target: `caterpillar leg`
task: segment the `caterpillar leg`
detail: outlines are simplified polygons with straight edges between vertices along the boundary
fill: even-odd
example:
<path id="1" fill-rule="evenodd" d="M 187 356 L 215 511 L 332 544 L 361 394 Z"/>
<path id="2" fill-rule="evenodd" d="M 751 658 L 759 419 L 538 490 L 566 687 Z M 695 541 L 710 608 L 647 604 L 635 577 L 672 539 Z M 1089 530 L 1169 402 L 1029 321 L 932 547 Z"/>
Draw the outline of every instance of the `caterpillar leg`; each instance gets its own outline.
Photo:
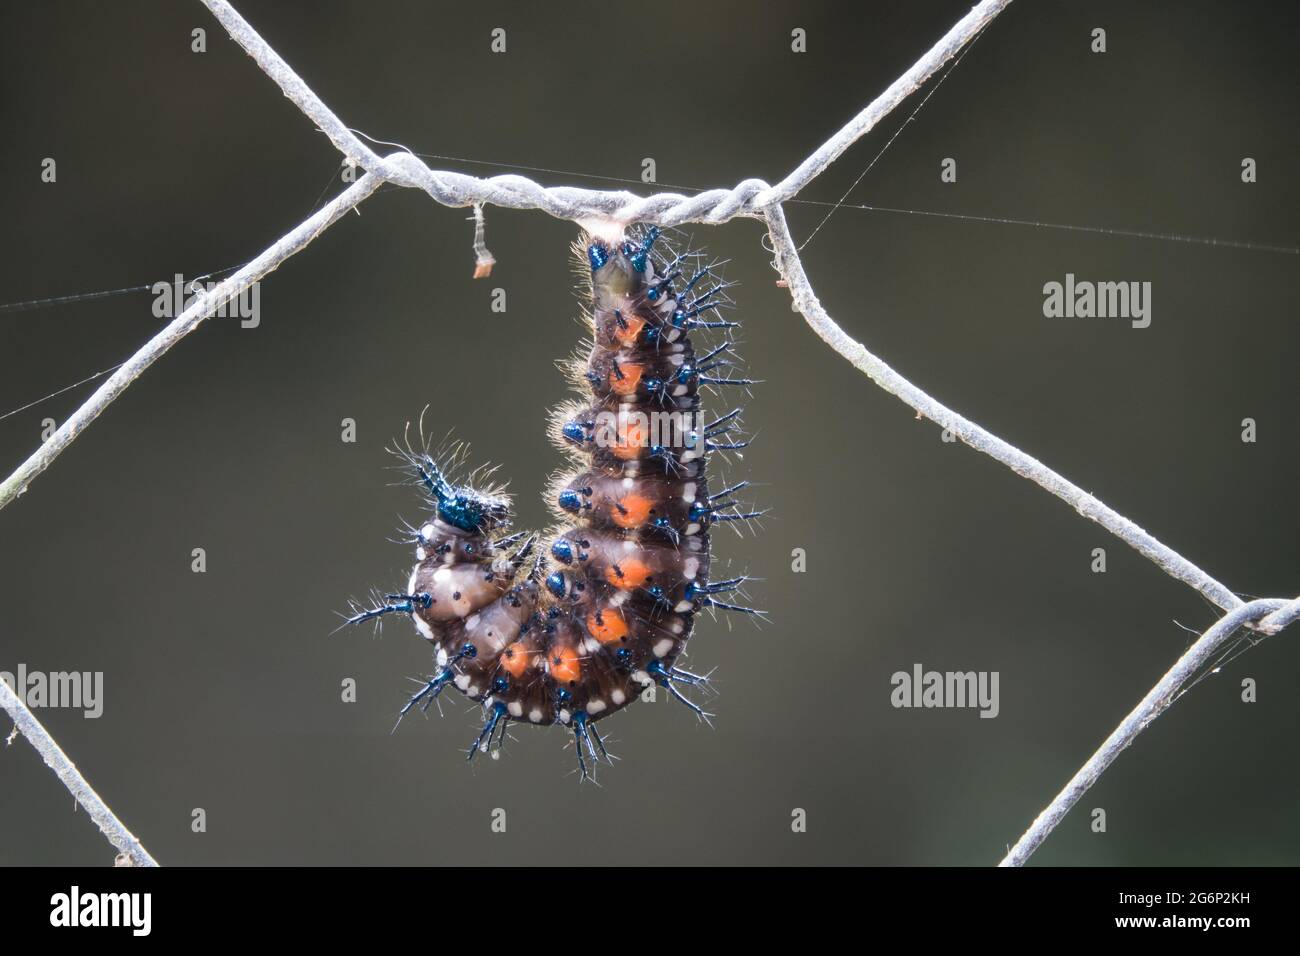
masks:
<path id="1" fill-rule="evenodd" d="M 748 440 L 733 442 L 718 442 L 710 439 L 705 442 L 706 450 L 714 451 L 740 450 L 749 447 L 752 441 Z"/>
<path id="2" fill-rule="evenodd" d="M 706 596 L 736 591 L 751 579 L 748 575 L 716 582 L 700 583 L 693 582 L 687 585 L 685 593 L 685 600 L 692 600 L 698 596 Z"/>
<path id="3" fill-rule="evenodd" d="M 394 733 L 401 721 L 412 708 L 423 701 L 422 711 L 426 711 L 432 702 L 452 680 L 454 675 L 452 668 L 448 666 L 429 680 L 423 688 L 411 697 L 404 707 L 400 711 L 393 729 Z"/>
<path id="4" fill-rule="evenodd" d="M 673 682 L 683 683 L 688 686 L 707 685 L 707 677 L 680 670 L 670 665 L 665 665 L 658 661 L 654 661 L 647 666 L 646 671 L 658 685 L 667 690 L 674 699 L 691 709 L 699 719 L 711 725 L 711 719 L 714 715 L 705 711 L 697 704 L 681 693 Z"/>
<path id="5" fill-rule="evenodd" d="M 723 522 L 754 519 L 762 517 L 769 513 L 767 508 L 762 510 L 747 512 L 713 512 L 711 520 L 717 522 Z"/>
<path id="6" fill-rule="evenodd" d="M 718 601 L 713 598 L 705 598 L 700 602 L 705 606 L 717 609 L 731 611 L 748 614 L 765 619 L 766 612 L 760 609 Z"/>
<path id="7" fill-rule="evenodd" d="M 732 435 L 733 431 L 739 431 L 742 426 L 737 417 L 742 413 L 742 408 L 738 408 L 718 418 L 703 429 L 704 443 L 706 450 L 738 450 L 747 447 L 753 442 L 749 439 L 739 440 L 732 438 L 722 441 L 721 436 Z"/>
<path id="8" fill-rule="evenodd" d="M 605 761 L 612 765 L 615 757 L 608 753 L 595 724 L 591 723 L 587 728 L 588 733 Z"/>
<path id="9" fill-rule="evenodd" d="M 715 385 L 733 385 L 746 386 L 759 384 L 759 380 L 748 379 L 744 378 L 722 378 L 705 375 L 699 375 L 699 381 L 706 384 Z"/>
<path id="10" fill-rule="evenodd" d="M 530 536 L 530 533 L 526 531 L 521 531 L 496 539 L 493 546 L 498 549 L 506 548 L 524 538 Z"/>
<path id="11" fill-rule="evenodd" d="M 603 760 L 611 765 L 613 761 L 607 752 L 595 726 L 584 711 L 579 711 L 573 714 L 571 722 L 574 738 L 574 745 L 581 779 L 595 778 L 588 770 L 583 751 L 584 745 L 593 762 L 597 763 Z"/>
<path id="12" fill-rule="evenodd" d="M 649 665 L 647 672 L 655 676 L 690 686 L 700 686 L 708 690 L 712 690 L 711 674 L 702 675 L 693 673 L 672 665 L 665 665 L 656 660 Z"/>
<path id="13" fill-rule="evenodd" d="M 385 603 L 356 614 L 346 619 L 339 629 L 351 625 L 355 625 L 393 613 L 412 613 L 417 607 L 426 608 L 430 607 L 432 602 L 432 596 L 424 591 L 416 594 L 389 594 L 384 596 Z"/>
<path id="14" fill-rule="evenodd" d="M 521 567 L 532 552 L 538 537 L 537 533 L 528 534 L 523 543 L 509 559 L 511 570 L 517 570 Z M 520 537 L 524 537 L 522 533 L 503 540 L 497 544 L 512 543 Z"/>
<path id="15" fill-rule="evenodd" d="M 751 482 L 747 480 L 743 480 L 729 487 L 713 493 L 709 498 L 710 502 L 717 503 L 721 500 L 737 492 L 745 489 L 749 487 Z"/>
<path id="16" fill-rule="evenodd" d="M 723 320 L 714 320 L 708 321 L 697 318 L 702 312 L 710 310 L 719 310 L 727 303 L 712 301 L 706 301 L 714 293 L 710 292 L 687 305 L 676 309 L 673 314 L 671 324 L 675 329 L 688 330 L 696 328 L 717 329 L 727 329 L 739 327 L 740 323 Z"/>
<path id="17" fill-rule="evenodd" d="M 704 502 L 696 502 L 689 511 L 690 521 L 699 521 L 706 518 L 714 522 L 722 522 L 754 519 L 768 514 L 767 509 L 747 512 L 735 512 L 726 510 L 739 506 L 735 501 L 726 499 L 729 493 L 746 486 L 747 481 L 710 497 Z"/>
<path id="18" fill-rule="evenodd" d="M 739 407 L 716 419 L 705 427 L 705 433 L 706 437 L 712 437 L 717 434 L 724 433 L 732 426 L 725 427 L 721 427 L 734 419 L 742 413 L 743 409 Z"/>
<path id="19" fill-rule="evenodd" d="M 504 740 L 505 726 L 508 722 L 506 705 L 497 701 L 492 707 L 483 727 L 476 739 L 468 749 L 466 761 L 471 761 L 478 752 L 487 752 L 491 750 L 493 737 L 498 727 L 501 726 L 501 736 Z"/>

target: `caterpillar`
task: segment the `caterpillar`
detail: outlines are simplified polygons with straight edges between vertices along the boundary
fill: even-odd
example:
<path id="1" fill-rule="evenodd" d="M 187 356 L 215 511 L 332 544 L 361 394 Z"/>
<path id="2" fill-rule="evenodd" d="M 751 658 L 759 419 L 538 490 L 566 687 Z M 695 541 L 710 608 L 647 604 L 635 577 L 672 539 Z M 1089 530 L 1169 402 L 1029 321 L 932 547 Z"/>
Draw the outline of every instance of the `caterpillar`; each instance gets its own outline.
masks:
<path id="1" fill-rule="evenodd" d="M 573 460 L 574 468 L 553 478 L 548 495 L 558 523 L 547 535 L 512 531 L 511 499 L 480 472 L 459 483 L 454 476 L 464 462 L 463 447 L 441 455 L 411 448 L 397 449 L 413 481 L 427 494 L 432 513 L 422 525 L 407 528 L 417 559 L 405 592 L 386 595 L 371 608 L 354 607 L 344 624 L 357 624 L 392 614 L 407 615 L 434 650 L 437 669 L 400 710 L 398 722 L 415 706 L 424 710 L 449 686 L 482 704 L 486 718 L 467 755 L 500 751 L 510 722 L 570 728 L 582 780 L 602 761 L 613 762 L 596 725 L 656 684 L 705 720 L 711 717 L 686 691 L 710 689 L 709 678 L 678 666 L 699 614 L 706 609 L 762 614 L 738 602 L 747 576 L 712 581 L 710 529 L 720 523 L 753 519 L 762 513 L 744 510 L 736 498 L 748 481 L 711 491 L 705 469 L 710 452 L 743 449 L 739 407 L 704 424 L 700 387 L 747 387 L 755 381 L 735 376 L 734 322 L 721 319 L 721 309 L 732 304 L 709 264 L 684 277 L 693 254 L 655 256 L 661 230 L 650 226 L 634 237 L 610 241 L 584 234 L 573 250 L 581 271 L 590 277 L 590 347 L 567 362 L 575 388 L 585 396 L 553 410 L 551 438 Z M 697 355 L 690 333 L 697 329 L 724 330 L 724 342 Z"/>

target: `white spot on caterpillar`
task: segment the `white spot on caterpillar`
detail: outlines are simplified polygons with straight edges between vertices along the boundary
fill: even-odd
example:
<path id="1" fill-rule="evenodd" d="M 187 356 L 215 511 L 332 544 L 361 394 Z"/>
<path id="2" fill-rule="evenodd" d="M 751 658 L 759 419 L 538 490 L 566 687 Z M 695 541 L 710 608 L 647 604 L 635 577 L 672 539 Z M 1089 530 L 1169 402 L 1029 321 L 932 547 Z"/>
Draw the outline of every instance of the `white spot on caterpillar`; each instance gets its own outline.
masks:
<path id="1" fill-rule="evenodd" d="M 462 690 L 467 690 L 470 683 L 470 678 L 468 674 L 460 674 L 455 677 L 454 682 L 456 686 Z"/>
<path id="2" fill-rule="evenodd" d="M 594 700 L 587 703 L 586 709 L 589 714 L 597 714 L 605 710 L 607 706 L 603 700 Z"/>
<path id="3" fill-rule="evenodd" d="M 433 524 L 425 524 L 420 530 L 420 535 L 424 540 L 429 541 L 433 540 L 435 530 Z"/>
<path id="4" fill-rule="evenodd" d="M 570 722 L 571 714 L 567 709 L 561 709 L 559 713 L 559 717 L 562 723 L 566 724 Z"/>
<path id="5" fill-rule="evenodd" d="M 629 490 L 635 487 L 635 483 L 633 477 L 624 477 L 622 480 L 622 487 Z"/>
<path id="6" fill-rule="evenodd" d="M 669 356 L 670 363 L 675 366 L 680 366 L 684 361 L 684 356 L 680 354 L 674 354 Z"/>
<path id="7" fill-rule="evenodd" d="M 678 603 L 674 609 L 679 613 L 684 613 L 690 611 L 693 606 L 692 602 L 684 600 Z"/>
<path id="8" fill-rule="evenodd" d="M 439 646 L 436 655 L 436 659 L 438 666 L 443 667 L 447 665 L 449 659 L 446 651 L 443 647 Z"/>
<path id="9" fill-rule="evenodd" d="M 422 562 L 426 559 L 427 555 L 426 550 L 421 546 L 416 548 L 416 553 L 417 559 Z"/>
<path id="10" fill-rule="evenodd" d="M 598 641 L 591 637 L 587 637 L 584 641 L 583 646 L 584 650 L 593 655 L 599 651 L 601 646 Z"/>
<path id="11" fill-rule="evenodd" d="M 539 709 L 535 708 L 529 712 L 528 717 L 531 722 L 536 723 L 540 723 L 543 718 L 543 712 Z"/>
<path id="12" fill-rule="evenodd" d="M 683 630 L 683 625 L 680 619 L 675 619 L 668 628 L 673 634 L 681 634 Z"/>
<path id="13" fill-rule="evenodd" d="M 653 652 L 657 658 L 663 658 L 673 647 L 675 643 L 671 638 L 663 638 L 653 646 Z"/>
<path id="14" fill-rule="evenodd" d="M 480 619 L 480 614 L 475 614 L 466 619 L 465 624 L 466 630 L 472 630 L 476 628 Z"/>
<path id="15" fill-rule="evenodd" d="M 413 612 L 411 616 L 414 623 L 421 636 L 430 641 L 436 640 L 436 637 L 430 625 Z"/>
<path id="16" fill-rule="evenodd" d="M 630 552 L 636 550 L 639 542 L 632 540 L 625 540 L 623 543 L 623 550 L 626 552 Z"/>
<path id="17" fill-rule="evenodd" d="M 628 598 L 630 592 L 626 591 L 619 591 L 610 597 L 609 602 L 612 607 L 619 608 Z"/>
<path id="18" fill-rule="evenodd" d="M 694 579 L 697 575 L 699 567 L 699 559 L 696 557 L 691 557 L 684 562 L 683 573 L 687 579 Z"/>
<path id="19" fill-rule="evenodd" d="M 690 523 L 683 532 L 687 536 L 697 535 L 700 530 L 700 525 L 697 523 Z"/>
<path id="20" fill-rule="evenodd" d="M 682 496 L 682 500 L 689 503 L 693 503 L 696 499 L 697 487 L 697 483 L 693 482 L 684 484 Z"/>
<path id="21" fill-rule="evenodd" d="M 438 569 L 433 576 L 434 583 L 442 583 L 448 580 L 451 576 L 451 570 L 446 567 Z M 414 588 L 414 577 L 413 575 L 411 587 Z"/>
<path id="22" fill-rule="evenodd" d="M 507 709 L 510 714 L 516 718 L 522 716 L 523 712 L 522 703 L 518 701 L 513 701 L 507 705 Z"/>
<path id="23" fill-rule="evenodd" d="M 675 387 L 672 393 L 674 397 L 679 397 L 688 393 L 689 386 L 683 384 Z"/>
<path id="24" fill-rule="evenodd" d="M 611 693 L 611 698 L 616 706 L 620 706 L 626 702 L 626 696 L 621 689 L 614 689 Z"/>
<path id="25" fill-rule="evenodd" d="M 419 567 L 417 566 L 413 570 L 409 579 L 407 591 L 408 594 L 415 594 L 416 580 L 418 575 Z"/>

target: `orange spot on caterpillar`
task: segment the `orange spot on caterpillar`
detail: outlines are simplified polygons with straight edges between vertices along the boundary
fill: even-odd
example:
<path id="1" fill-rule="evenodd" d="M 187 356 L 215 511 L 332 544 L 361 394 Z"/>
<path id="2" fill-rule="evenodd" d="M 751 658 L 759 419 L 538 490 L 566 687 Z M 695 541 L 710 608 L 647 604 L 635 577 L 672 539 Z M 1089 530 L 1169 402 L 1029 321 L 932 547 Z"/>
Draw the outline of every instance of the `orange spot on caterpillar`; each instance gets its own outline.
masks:
<path id="1" fill-rule="evenodd" d="M 619 589 L 628 590 L 643 586 L 652 577 L 650 568 L 640 560 L 633 558 L 628 558 L 620 563 L 612 565 L 606 570 L 606 578 L 608 582 Z"/>
<path id="2" fill-rule="evenodd" d="M 609 383 L 612 391 L 620 395 L 629 395 L 635 392 L 642 376 L 643 370 L 641 366 L 632 363 L 621 365 L 615 362 L 610 372 Z"/>
<path id="3" fill-rule="evenodd" d="M 638 317 L 625 315 L 623 319 L 623 326 L 616 323 L 613 332 L 613 337 L 623 345 L 632 345 L 636 340 L 640 332 L 646 324 L 645 320 Z"/>
<path id="4" fill-rule="evenodd" d="M 628 626 L 621 612 L 611 608 L 605 608 L 588 614 L 586 623 L 588 630 L 600 643 L 605 644 L 619 641 L 626 637 L 629 632 Z"/>
<path id="5" fill-rule="evenodd" d="M 616 442 L 611 445 L 611 450 L 615 456 L 622 460 L 629 460 L 641 457 L 643 448 L 648 444 L 643 421 L 634 418 L 621 423 L 619 429 Z"/>
<path id="6" fill-rule="evenodd" d="M 635 459 L 640 457 L 640 446 L 636 445 L 630 445 L 625 443 L 621 443 L 616 445 L 611 446 L 611 450 L 614 455 L 621 460 L 628 460 Z"/>
<path id="7" fill-rule="evenodd" d="M 625 496 L 618 501 L 618 506 L 614 510 L 611 516 L 614 523 L 623 528 L 627 529 L 639 527 L 646 523 L 653 508 L 654 502 L 646 496 L 633 493 Z"/>
<path id="8" fill-rule="evenodd" d="M 514 677 L 518 678 L 525 672 L 530 665 L 530 659 L 533 653 L 526 648 L 522 642 L 517 642 L 507 647 L 501 654 L 501 666 Z"/>
<path id="9" fill-rule="evenodd" d="M 581 668 L 578 656 L 575 649 L 565 647 L 554 650 L 550 655 L 550 674 L 555 680 L 565 682 L 573 682 L 579 679 L 581 672 Z"/>

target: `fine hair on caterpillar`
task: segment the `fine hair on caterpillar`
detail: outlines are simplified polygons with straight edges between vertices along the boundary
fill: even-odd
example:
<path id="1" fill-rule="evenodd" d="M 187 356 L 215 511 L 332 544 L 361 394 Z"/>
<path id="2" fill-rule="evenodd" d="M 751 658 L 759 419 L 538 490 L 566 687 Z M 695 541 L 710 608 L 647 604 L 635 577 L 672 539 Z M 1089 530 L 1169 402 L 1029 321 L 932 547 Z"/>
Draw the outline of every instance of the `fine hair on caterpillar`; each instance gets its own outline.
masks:
<path id="1" fill-rule="evenodd" d="M 755 384 L 738 371 L 731 331 L 737 325 L 719 314 L 732 304 L 712 265 L 701 265 L 696 254 L 667 252 L 660 230 L 650 225 L 620 239 L 586 234 L 573 248 L 590 292 L 585 311 L 591 338 L 562 366 L 581 398 L 559 405 L 550 416 L 550 435 L 572 464 L 552 477 L 547 495 L 556 523 L 545 532 L 513 531 L 511 500 L 484 469 L 466 475 L 467 449 L 458 443 L 430 452 L 420 427 L 420 445 L 395 448 L 409 481 L 422 488 L 431 511 L 419 524 L 405 527 L 417 561 L 402 592 L 377 595 L 373 607 L 355 608 L 345 623 L 357 624 L 403 614 L 432 647 L 436 667 L 398 714 L 429 707 L 449 687 L 483 705 L 486 719 L 466 755 L 499 754 L 509 724 L 564 725 L 573 735 L 580 776 L 586 779 L 599 761 L 612 761 L 596 725 L 656 684 L 704 720 L 711 717 L 692 696 L 712 691 L 708 678 L 680 666 L 701 610 L 762 614 L 740 603 L 747 577 L 712 577 L 711 527 L 757 518 L 737 498 L 750 484 L 711 485 L 705 466 L 711 455 L 744 449 L 740 407 L 709 414 L 701 411 L 701 388 L 723 392 Z M 724 340 L 696 350 L 694 331 L 721 331 Z"/>

